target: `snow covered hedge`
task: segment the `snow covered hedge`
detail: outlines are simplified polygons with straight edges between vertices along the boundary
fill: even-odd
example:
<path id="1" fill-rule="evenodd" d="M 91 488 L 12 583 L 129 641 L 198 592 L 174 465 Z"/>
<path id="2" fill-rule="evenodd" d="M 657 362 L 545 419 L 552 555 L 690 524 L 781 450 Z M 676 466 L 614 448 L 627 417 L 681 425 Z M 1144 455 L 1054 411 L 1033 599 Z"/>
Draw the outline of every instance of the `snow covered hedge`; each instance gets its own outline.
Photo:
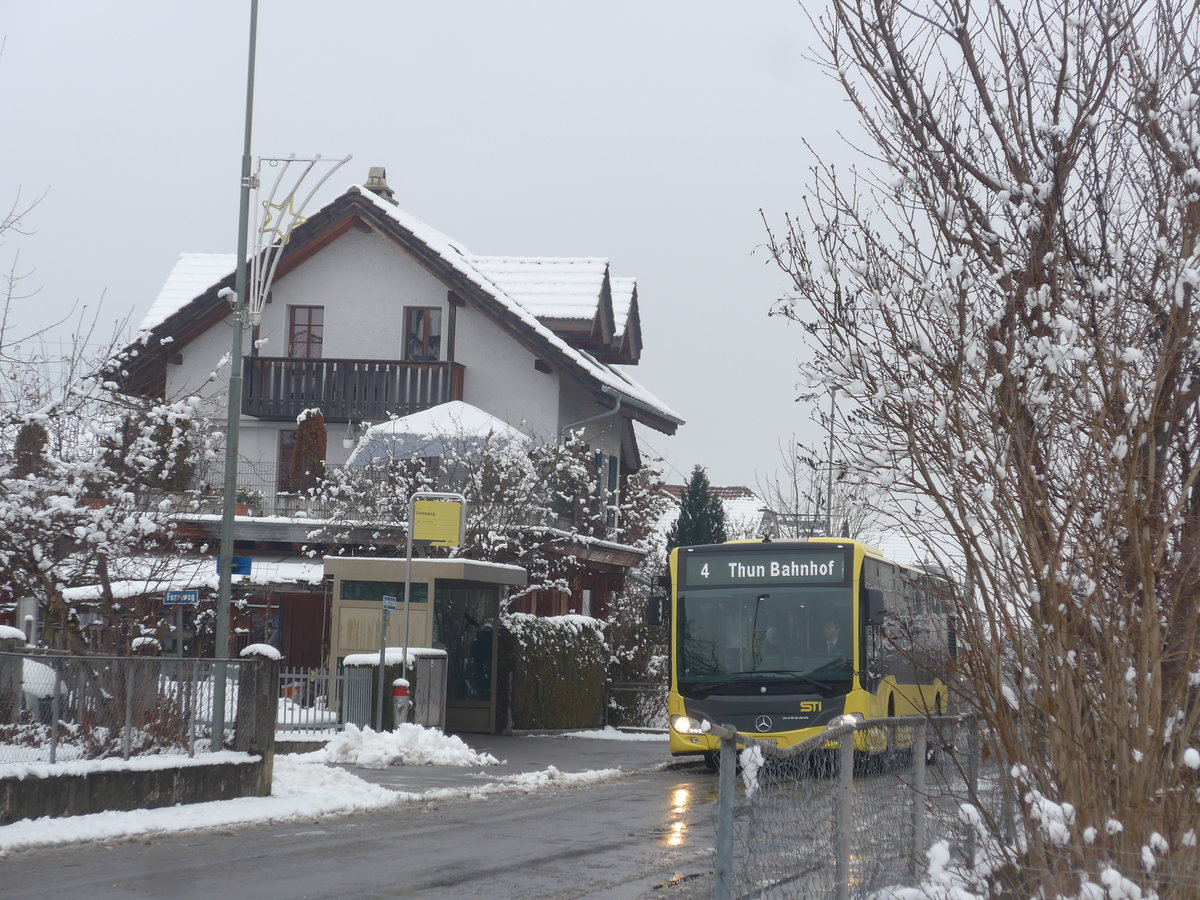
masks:
<path id="1" fill-rule="evenodd" d="M 576 615 L 541 617 L 525 614 L 507 614 L 501 618 L 499 670 L 502 674 L 499 689 L 500 711 L 507 711 L 507 726 L 515 730 L 591 728 L 603 723 L 605 683 L 609 651 L 604 638 L 603 623 L 591 617 Z"/>

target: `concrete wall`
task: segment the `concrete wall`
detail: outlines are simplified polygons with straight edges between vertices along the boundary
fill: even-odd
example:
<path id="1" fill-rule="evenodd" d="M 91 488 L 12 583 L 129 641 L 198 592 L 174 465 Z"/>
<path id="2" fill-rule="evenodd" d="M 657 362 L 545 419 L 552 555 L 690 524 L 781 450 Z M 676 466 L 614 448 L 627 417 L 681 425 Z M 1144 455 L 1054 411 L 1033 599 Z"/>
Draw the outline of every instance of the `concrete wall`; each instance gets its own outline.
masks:
<path id="1" fill-rule="evenodd" d="M 219 763 L 152 770 L 122 770 L 67 774 L 27 775 L 23 778 L 0 778 L 0 826 L 27 818 L 80 815 L 111 810 L 121 811 L 144 808 L 152 808 L 259 795 L 265 761 L 260 757 L 248 757 L 244 763 Z"/>

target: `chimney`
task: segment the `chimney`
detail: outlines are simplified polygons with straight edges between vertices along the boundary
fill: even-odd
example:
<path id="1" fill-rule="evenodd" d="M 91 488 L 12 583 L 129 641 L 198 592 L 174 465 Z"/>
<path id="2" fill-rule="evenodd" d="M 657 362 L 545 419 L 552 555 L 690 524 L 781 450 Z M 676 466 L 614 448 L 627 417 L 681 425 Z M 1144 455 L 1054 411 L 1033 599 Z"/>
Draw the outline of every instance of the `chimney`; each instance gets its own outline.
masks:
<path id="1" fill-rule="evenodd" d="M 370 167 L 367 180 L 363 186 L 367 189 L 395 205 L 394 194 L 386 179 L 386 171 L 384 167 Z"/>

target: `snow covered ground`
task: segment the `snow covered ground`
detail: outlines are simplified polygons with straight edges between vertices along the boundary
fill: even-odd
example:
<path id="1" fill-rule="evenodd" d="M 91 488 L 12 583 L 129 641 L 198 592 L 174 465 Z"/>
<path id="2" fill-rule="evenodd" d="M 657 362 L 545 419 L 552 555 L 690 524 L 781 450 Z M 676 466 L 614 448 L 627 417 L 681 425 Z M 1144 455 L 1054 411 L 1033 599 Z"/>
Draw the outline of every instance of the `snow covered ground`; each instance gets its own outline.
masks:
<path id="1" fill-rule="evenodd" d="M 544 770 L 513 775 L 498 774 L 470 787 L 440 789 L 418 793 L 396 791 L 367 782 L 341 766 L 375 769 L 395 765 L 425 765 L 499 768 L 506 762 L 486 753 L 478 753 L 457 737 L 414 725 L 401 725 L 396 732 L 380 733 L 351 726 L 318 750 L 275 757 L 272 795 L 262 798 L 245 798 L 156 809 L 106 812 L 72 817 L 27 819 L 0 827 L 0 856 L 21 850 L 84 842 L 129 839 L 144 835 L 293 820 L 373 810 L 415 801 L 480 798 L 500 793 L 531 793 L 558 787 L 589 784 L 621 778 L 621 769 L 600 769 L 571 774 L 550 765 Z M 663 734 L 627 734 L 610 728 L 597 731 L 572 733 L 569 737 L 666 742 Z M 150 757 L 164 765 L 171 763 L 162 757 Z"/>

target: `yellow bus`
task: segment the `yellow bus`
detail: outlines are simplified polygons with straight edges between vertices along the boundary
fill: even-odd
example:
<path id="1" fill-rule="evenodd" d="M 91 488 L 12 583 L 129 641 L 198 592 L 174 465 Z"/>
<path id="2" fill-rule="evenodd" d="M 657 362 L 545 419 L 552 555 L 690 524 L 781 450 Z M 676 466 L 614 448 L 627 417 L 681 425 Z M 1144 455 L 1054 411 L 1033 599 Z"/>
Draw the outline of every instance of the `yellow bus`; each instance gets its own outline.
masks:
<path id="1" fill-rule="evenodd" d="M 670 555 L 670 690 L 668 702 L 670 748 L 673 755 L 704 754 L 712 764 L 720 741 L 706 732 L 708 722 L 734 726 L 739 732 L 786 747 L 812 737 L 846 714 L 865 721 L 882 717 L 945 713 L 949 701 L 946 670 L 955 652 L 948 581 L 932 572 L 895 563 L 862 542 L 839 538 L 815 538 L 805 541 L 745 541 L 677 548 Z M 856 749 L 873 754 L 884 747 L 859 736 Z"/>

